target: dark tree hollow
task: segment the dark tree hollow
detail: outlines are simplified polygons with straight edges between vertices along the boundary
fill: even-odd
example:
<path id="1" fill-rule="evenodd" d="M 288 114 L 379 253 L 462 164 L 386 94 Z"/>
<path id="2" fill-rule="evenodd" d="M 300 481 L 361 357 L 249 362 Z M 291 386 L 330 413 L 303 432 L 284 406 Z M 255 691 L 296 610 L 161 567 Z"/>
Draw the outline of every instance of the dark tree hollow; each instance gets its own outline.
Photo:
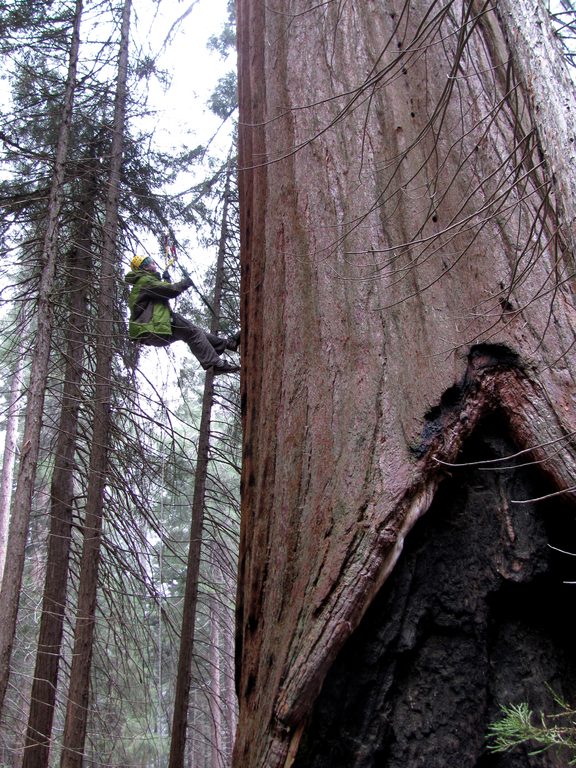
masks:
<path id="1" fill-rule="evenodd" d="M 567 764 L 567 756 L 555 750 L 531 756 L 529 747 L 521 746 L 506 754 L 491 754 L 486 747 L 487 725 L 499 717 L 499 706 L 526 701 L 534 711 L 554 712 L 555 705 L 549 687 L 573 705 L 576 701 L 576 665 L 572 609 L 576 587 L 565 582 L 576 581 L 576 558 L 553 549 L 576 550 L 576 512 L 558 496 L 537 502 L 513 503 L 541 497 L 553 490 L 535 465 L 526 465 L 526 455 L 517 459 L 454 469 L 441 485 L 429 511 L 413 529 L 394 572 L 339 655 L 326 680 L 303 736 L 294 768 L 525 768 L 558 768 Z M 465 447 L 460 464 L 512 456 L 516 449 L 508 435 L 502 418 L 493 416 L 483 422 Z"/>

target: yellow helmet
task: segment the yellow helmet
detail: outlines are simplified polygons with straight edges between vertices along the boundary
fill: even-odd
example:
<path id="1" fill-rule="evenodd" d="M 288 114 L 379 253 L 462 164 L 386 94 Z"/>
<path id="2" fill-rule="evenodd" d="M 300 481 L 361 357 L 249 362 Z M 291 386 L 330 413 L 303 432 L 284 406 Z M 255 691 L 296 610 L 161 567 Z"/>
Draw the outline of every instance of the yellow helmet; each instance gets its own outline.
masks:
<path id="1" fill-rule="evenodd" d="M 148 257 L 141 255 L 135 255 L 132 260 L 130 264 L 132 270 L 138 270 L 143 263 L 146 259 Z"/>

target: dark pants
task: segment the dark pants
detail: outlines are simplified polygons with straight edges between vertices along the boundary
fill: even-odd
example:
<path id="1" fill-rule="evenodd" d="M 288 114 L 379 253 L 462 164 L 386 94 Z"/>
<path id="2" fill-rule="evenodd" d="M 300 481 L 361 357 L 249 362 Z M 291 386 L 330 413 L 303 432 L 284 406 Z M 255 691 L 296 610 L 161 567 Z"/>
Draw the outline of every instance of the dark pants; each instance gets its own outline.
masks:
<path id="1" fill-rule="evenodd" d="M 225 350 L 227 341 L 226 339 L 205 331 L 194 325 L 187 319 L 178 313 L 172 312 L 172 336 L 169 342 L 176 341 L 183 341 L 188 344 L 191 351 L 198 360 L 203 369 L 205 370 L 219 363 L 220 359 L 219 355 Z"/>

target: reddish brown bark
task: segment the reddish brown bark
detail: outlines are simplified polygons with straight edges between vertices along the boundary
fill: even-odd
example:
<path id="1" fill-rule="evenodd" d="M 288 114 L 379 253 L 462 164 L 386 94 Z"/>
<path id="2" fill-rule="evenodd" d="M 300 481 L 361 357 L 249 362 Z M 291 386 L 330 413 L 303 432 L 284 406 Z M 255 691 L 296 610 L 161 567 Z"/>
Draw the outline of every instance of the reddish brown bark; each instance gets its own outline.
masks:
<path id="1" fill-rule="evenodd" d="M 570 487 L 576 466 L 570 436 L 576 427 L 571 360 L 576 316 L 571 298 L 572 260 L 559 233 L 550 180 L 537 145 L 528 107 L 509 64 L 509 53 L 496 13 L 483 4 L 410 2 L 348 4 L 328 3 L 297 9 L 288 1 L 269 6 L 253 0 L 239 0 L 240 186 L 242 246 L 244 452 L 239 604 L 239 725 L 234 765 L 267 768 L 287 765 L 296 757 L 302 728 L 331 665 L 396 564 L 406 535 L 432 502 L 442 471 L 438 460 L 453 461 L 480 417 L 498 401 L 521 448 L 532 447 L 560 489 Z M 562 455 L 536 446 L 564 439 Z"/>

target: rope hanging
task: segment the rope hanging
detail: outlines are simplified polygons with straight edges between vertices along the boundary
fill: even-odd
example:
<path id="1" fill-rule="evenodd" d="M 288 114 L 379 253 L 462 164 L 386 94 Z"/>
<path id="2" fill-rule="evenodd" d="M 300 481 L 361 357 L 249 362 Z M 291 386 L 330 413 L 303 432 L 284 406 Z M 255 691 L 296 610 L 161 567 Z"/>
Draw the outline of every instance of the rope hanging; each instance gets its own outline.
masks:
<path id="1" fill-rule="evenodd" d="M 165 270 L 176 264 L 180 270 L 184 278 L 189 280 L 193 289 L 214 317 L 217 317 L 213 308 L 202 292 L 198 288 L 195 284 L 186 268 L 178 261 L 176 242 L 168 229 L 163 232 L 162 243 L 163 250 L 166 263 Z"/>

